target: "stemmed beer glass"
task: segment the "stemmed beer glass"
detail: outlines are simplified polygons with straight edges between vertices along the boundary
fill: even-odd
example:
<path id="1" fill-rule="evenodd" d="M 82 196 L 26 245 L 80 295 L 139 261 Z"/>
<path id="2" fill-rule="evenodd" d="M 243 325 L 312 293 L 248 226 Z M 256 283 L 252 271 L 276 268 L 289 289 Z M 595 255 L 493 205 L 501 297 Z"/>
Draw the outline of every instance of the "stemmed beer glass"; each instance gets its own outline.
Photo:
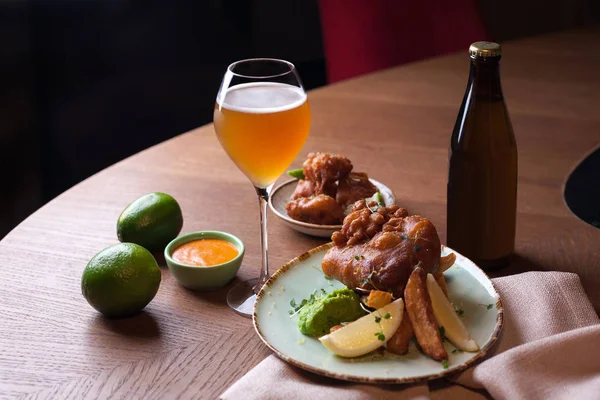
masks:
<path id="1" fill-rule="evenodd" d="M 310 124 L 310 112 L 306 94 L 296 70 L 293 64 L 283 60 L 264 58 L 237 61 L 229 66 L 223 78 L 217 97 L 214 112 L 214 127 L 221 145 L 238 168 L 250 179 L 258 195 L 260 214 L 260 236 L 262 256 L 262 267 L 259 277 L 238 284 L 231 289 L 227 296 L 228 305 L 241 314 L 248 316 L 252 315 L 253 305 L 257 293 L 269 277 L 267 235 L 267 202 L 274 182 L 289 166 L 298 154 L 304 144 L 309 132 Z"/>

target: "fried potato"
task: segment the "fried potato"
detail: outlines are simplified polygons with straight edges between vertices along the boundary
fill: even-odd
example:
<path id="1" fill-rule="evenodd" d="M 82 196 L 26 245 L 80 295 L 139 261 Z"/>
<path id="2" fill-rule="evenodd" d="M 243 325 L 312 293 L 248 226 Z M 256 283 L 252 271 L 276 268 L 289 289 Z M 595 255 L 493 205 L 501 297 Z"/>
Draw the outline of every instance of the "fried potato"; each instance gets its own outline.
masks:
<path id="1" fill-rule="evenodd" d="M 446 297 L 447 298 L 449 299 L 446 281 L 443 273 L 438 271 L 439 272 L 434 273 L 433 275 L 436 281 L 442 290 L 442 291 Z"/>
<path id="2" fill-rule="evenodd" d="M 394 334 L 387 343 L 387 350 L 392 353 L 400 355 L 406 354 L 408 352 L 410 340 L 414 337 L 414 333 L 412 325 L 409 317 L 405 314 L 401 322 L 400 326 Z"/>
<path id="3" fill-rule="evenodd" d="M 413 327 L 417 341 L 425 353 L 435 360 L 440 361 L 448 359 L 448 355 L 443 345 L 437 322 L 434 315 L 431 300 L 427 288 L 426 281 L 427 273 L 420 266 L 413 270 L 405 289 L 405 307 Z"/>
<path id="4" fill-rule="evenodd" d="M 439 266 L 436 272 L 433 274 L 436 281 L 440 287 L 447 298 L 448 298 L 448 292 L 445 278 L 443 272 L 450 268 L 455 263 L 456 259 L 456 254 L 452 253 L 444 257 L 440 257 Z"/>
<path id="5" fill-rule="evenodd" d="M 437 272 L 442 273 L 451 267 L 455 263 L 456 259 L 456 254 L 452 253 L 448 255 L 440 258 L 439 262 L 439 266 Z"/>
<path id="6" fill-rule="evenodd" d="M 376 290 L 371 290 L 367 299 L 366 305 L 372 308 L 377 309 L 381 308 L 390 303 L 393 299 L 392 293 Z"/>

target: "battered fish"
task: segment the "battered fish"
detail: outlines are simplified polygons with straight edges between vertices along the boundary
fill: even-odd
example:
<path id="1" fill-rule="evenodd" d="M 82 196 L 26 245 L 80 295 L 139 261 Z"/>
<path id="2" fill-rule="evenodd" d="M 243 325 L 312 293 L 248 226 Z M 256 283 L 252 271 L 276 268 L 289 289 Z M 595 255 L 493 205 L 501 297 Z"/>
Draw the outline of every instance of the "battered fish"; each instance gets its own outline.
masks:
<path id="1" fill-rule="evenodd" d="M 407 211 L 396 206 L 382 207 L 374 211 L 375 202 L 368 205 L 363 201 L 356 203 L 353 210 L 344 220 L 342 230 L 331 235 L 335 245 L 328 251 L 322 262 L 322 269 L 325 274 L 338 280 L 350 288 L 387 291 L 393 293 L 395 298 L 403 297 L 406 284 L 413 269 L 418 265 L 427 272 L 433 272 L 439 263 L 441 248 L 439 237 L 433 224 L 426 218 L 418 216 L 407 216 Z"/>

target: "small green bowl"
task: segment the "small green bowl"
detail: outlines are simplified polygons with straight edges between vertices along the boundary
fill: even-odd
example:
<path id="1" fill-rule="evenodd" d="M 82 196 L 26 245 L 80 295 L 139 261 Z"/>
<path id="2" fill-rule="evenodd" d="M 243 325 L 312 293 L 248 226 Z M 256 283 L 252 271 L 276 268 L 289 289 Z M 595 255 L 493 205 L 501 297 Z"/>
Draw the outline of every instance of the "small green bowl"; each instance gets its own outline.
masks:
<path id="1" fill-rule="evenodd" d="M 171 241 L 165 248 L 164 254 L 167 265 L 173 275 L 180 284 L 189 289 L 201 291 L 222 288 L 234 278 L 241 265 L 244 254 L 244 246 L 242 241 L 234 235 L 228 233 L 217 231 L 199 231 L 180 236 Z M 220 239 L 234 244 L 240 253 L 233 259 L 224 263 L 211 266 L 193 266 L 181 263 L 172 257 L 173 251 L 182 245 L 188 242 L 202 239 Z"/>

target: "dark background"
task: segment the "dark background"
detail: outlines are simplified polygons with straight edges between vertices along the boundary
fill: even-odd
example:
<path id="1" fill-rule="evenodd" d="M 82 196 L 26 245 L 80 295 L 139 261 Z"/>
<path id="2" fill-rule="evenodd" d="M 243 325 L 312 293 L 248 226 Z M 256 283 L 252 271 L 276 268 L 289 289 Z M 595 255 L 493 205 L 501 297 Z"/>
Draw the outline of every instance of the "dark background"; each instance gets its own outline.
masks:
<path id="1" fill-rule="evenodd" d="M 295 63 L 308 89 L 326 84 L 325 65 L 317 0 L 173 0 L 56 0 L 0 1 L 0 238 L 27 216 L 49 200 L 90 175 L 134 153 L 211 121 L 213 103 L 223 73 L 228 64 L 238 59 L 263 56 L 287 59 Z M 500 41 L 598 23 L 599 7 L 597 0 L 482 0 L 477 4 L 491 38 Z"/>

